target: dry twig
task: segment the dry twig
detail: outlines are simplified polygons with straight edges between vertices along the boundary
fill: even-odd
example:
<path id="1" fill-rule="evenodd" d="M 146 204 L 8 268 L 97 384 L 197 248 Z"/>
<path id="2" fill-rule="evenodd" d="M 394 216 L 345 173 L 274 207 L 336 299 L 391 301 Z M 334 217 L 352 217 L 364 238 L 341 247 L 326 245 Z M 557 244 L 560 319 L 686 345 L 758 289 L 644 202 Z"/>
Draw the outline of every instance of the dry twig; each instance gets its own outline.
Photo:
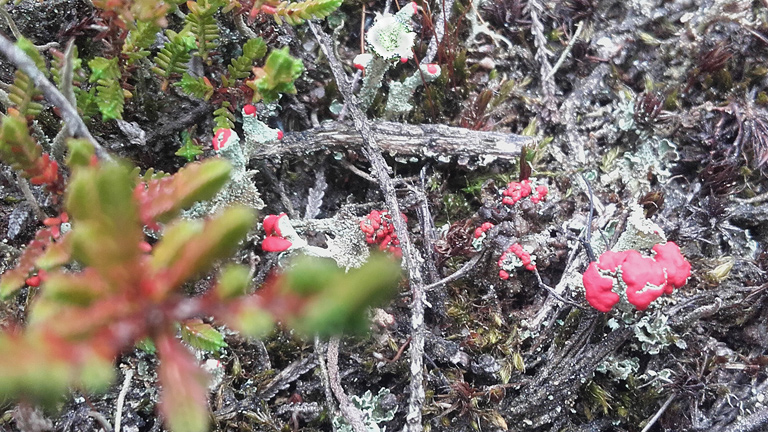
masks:
<path id="1" fill-rule="evenodd" d="M 351 86 L 341 64 L 333 51 L 333 44 L 328 35 L 310 21 L 309 25 L 328 60 L 338 87 L 349 107 L 355 126 L 363 140 L 363 152 L 371 164 L 374 176 L 378 179 L 388 208 L 393 218 L 393 222 L 401 244 L 405 266 L 408 272 L 413 297 L 411 309 L 412 343 L 409 351 L 411 363 L 410 371 L 411 375 L 409 408 L 406 420 L 406 430 L 414 432 L 422 430 L 421 413 L 425 398 L 423 384 L 424 320 L 425 294 L 423 290 L 421 271 L 416 249 L 412 243 L 395 194 L 394 184 L 389 175 L 390 170 L 383 157 L 376 138 L 366 117 L 357 105 L 357 100 L 352 91 Z"/>
<path id="2" fill-rule="evenodd" d="M 483 164 L 495 159 L 508 160 L 518 160 L 522 145 L 533 145 L 533 138 L 508 133 L 477 131 L 462 128 L 431 124 L 413 125 L 390 122 L 369 122 L 371 133 L 382 150 L 390 154 L 405 156 L 433 157 L 445 162 L 446 158 L 457 159 L 461 162 L 474 159 Z M 336 122 L 327 122 L 318 127 L 304 131 L 287 133 L 282 141 L 262 145 L 249 157 L 259 159 L 291 155 L 305 155 L 312 152 L 339 150 L 356 150 L 364 147 L 364 141 L 353 125 Z"/>
<path id="3" fill-rule="evenodd" d="M 368 430 L 363 420 L 363 415 L 361 411 L 353 405 L 341 386 L 338 365 L 338 353 L 340 341 L 338 337 L 332 337 L 329 342 L 327 348 L 327 367 L 329 382 L 331 388 L 339 403 L 340 410 L 344 418 L 352 427 L 355 432 L 367 432 Z"/>

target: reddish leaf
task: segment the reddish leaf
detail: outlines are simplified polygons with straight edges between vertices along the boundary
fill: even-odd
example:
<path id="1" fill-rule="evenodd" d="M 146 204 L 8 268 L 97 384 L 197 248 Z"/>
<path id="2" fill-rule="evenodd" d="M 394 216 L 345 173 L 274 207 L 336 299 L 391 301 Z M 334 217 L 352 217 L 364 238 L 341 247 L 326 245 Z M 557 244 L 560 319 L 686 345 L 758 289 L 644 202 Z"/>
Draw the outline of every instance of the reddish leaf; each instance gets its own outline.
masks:
<path id="1" fill-rule="evenodd" d="M 159 179 L 152 180 L 146 184 L 139 184 L 134 191 L 134 197 L 138 200 L 141 218 L 145 225 L 156 228 L 158 222 L 166 222 L 178 214 L 181 209 L 187 208 L 197 201 L 211 198 L 228 180 L 231 167 L 224 159 L 211 159 L 203 162 L 188 164 L 172 176 Z"/>
<path id="2" fill-rule="evenodd" d="M 0 279 L 0 298 L 6 298 L 12 295 L 19 289 L 25 285 L 25 281 L 28 277 L 35 267 L 35 261 L 44 254 L 52 239 L 50 228 L 43 228 L 37 232 L 35 239 L 31 241 L 22 253 L 15 268 L 4 273 Z"/>
<path id="3" fill-rule="evenodd" d="M 165 419 L 167 425 L 173 432 L 207 432 L 209 422 L 206 384 L 208 379 L 207 375 L 198 367 L 194 356 L 171 335 L 162 333 L 155 341 L 158 350 L 160 361 L 158 376 L 162 387 L 160 409 Z"/>
<path id="4" fill-rule="evenodd" d="M 76 224 L 72 232 L 72 246 L 73 256 L 85 265 L 94 267 L 109 284 L 113 290 L 137 285 L 142 275 L 140 268 L 141 259 L 144 255 L 138 244 L 145 239 L 138 215 L 137 206 L 132 196 L 133 179 L 128 168 L 117 165 L 107 165 L 99 168 L 79 168 L 70 183 L 66 203 L 69 214 Z"/>
<path id="5" fill-rule="evenodd" d="M 254 223 L 254 216 L 252 211 L 243 207 L 231 207 L 213 219 L 206 222 L 204 226 L 193 222 L 184 222 L 168 229 L 164 238 L 155 245 L 152 261 L 152 266 L 160 272 L 159 279 L 164 286 L 159 291 L 173 289 L 195 274 L 205 271 L 216 260 L 227 256 L 236 249 L 238 244 L 245 236 Z"/>

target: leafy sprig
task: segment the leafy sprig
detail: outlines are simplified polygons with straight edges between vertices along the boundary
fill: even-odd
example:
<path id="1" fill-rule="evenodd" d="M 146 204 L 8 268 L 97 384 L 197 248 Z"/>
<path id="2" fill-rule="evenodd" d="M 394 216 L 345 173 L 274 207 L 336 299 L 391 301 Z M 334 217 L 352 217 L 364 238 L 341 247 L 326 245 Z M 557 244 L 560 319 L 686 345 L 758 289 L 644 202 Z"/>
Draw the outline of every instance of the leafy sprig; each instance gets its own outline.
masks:
<path id="1" fill-rule="evenodd" d="M 256 38 L 254 39 L 249 39 L 243 46 L 243 54 L 237 58 L 233 59 L 228 67 L 230 78 L 237 79 L 243 79 L 251 76 L 254 61 L 262 58 L 266 54 L 267 48 L 265 43 L 262 38 Z"/>
<path id="2" fill-rule="evenodd" d="M 279 93 L 296 94 L 296 89 L 294 83 L 297 78 L 301 75 L 304 69 L 302 61 L 293 57 L 289 53 L 287 46 L 281 49 L 273 50 L 269 55 L 263 67 L 255 69 L 255 79 L 247 82 L 247 85 L 253 89 L 260 98 L 267 102 L 271 102 L 276 101 L 279 97 Z"/>
<path id="3" fill-rule="evenodd" d="M 122 114 L 124 106 L 125 94 L 120 81 L 121 75 L 117 57 L 110 59 L 102 57 L 96 57 L 88 62 L 91 71 L 91 75 L 88 80 L 92 83 L 96 83 L 96 103 L 104 121 L 115 119 L 122 119 Z"/>
<path id="4" fill-rule="evenodd" d="M 38 102 L 42 97 L 40 92 L 28 76 L 19 69 L 15 73 L 14 81 L 9 90 L 9 98 L 19 112 L 24 116 L 36 117 L 43 109 L 43 105 Z M 47 76 L 48 72 L 45 61 L 37 49 L 28 39 L 20 38 L 16 45 L 29 56 L 35 63 L 38 68 Z"/>
<path id="5" fill-rule="evenodd" d="M 210 52 L 216 48 L 218 44 L 219 34 L 218 24 L 215 19 L 214 15 L 220 7 L 218 3 L 213 0 L 201 0 L 193 1 L 187 1 L 187 6 L 190 12 L 186 17 L 186 22 L 197 43 L 198 55 L 206 62 L 208 61 Z"/>
<path id="6" fill-rule="evenodd" d="M 169 39 L 154 59 L 155 66 L 151 70 L 164 79 L 161 87 L 164 92 L 167 87 L 169 80 L 173 75 L 186 72 L 187 63 L 191 57 L 189 51 L 195 47 L 195 39 L 193 35 L 184 31 L 177 33 L 167 29 L 166 34 Z"/>
<path id="7" fill-rule="evenodd" d="M 275 4 L 265 4 L 261 5 L 261 11 L 266 13 L 272 15 L 278 24 L 282 24 L 282 20 L 285 20 L 288 24 L 295 25 L 301 24 L 306 20 L 325 18 L 336 10 L 342 4 L 343 0 L 307 0 L 293 3 L 285 1 Z"/>

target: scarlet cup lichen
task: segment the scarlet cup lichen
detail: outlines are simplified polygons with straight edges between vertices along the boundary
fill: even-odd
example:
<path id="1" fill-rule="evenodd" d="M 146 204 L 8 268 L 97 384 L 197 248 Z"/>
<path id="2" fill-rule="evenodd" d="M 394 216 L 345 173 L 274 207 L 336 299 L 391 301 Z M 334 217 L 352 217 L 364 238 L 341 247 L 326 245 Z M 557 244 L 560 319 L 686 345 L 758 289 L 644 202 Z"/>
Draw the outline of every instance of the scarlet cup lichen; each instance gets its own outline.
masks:
<path id="1" fill-rule="evenodd" d="M 654 257 L 647 257 L 634 250 L 629 250 L 617 252 L 605 251 L 596 262 L 592 262 L 584 273 L 582 279 L 585 288 L 587 301 L 594 307 L 603 312 L 608 312 L 623 298 L 639 310 L 645 310 L 649 305 L 663 294 L 671 294 L 675 288 L 681 288 L 686 282 L 691 273 L 691 265 L 682 255 L 678 246 L 673 241 L 653 246 Z M 613 288 L 625 288 L 617 293 Z"/>

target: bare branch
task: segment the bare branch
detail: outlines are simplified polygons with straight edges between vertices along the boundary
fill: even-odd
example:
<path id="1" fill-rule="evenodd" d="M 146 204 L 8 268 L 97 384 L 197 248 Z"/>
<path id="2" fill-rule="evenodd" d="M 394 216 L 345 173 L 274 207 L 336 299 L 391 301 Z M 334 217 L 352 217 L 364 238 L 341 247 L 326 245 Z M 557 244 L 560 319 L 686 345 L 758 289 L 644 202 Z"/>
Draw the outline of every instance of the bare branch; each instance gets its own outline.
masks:
<path id="1" fill-rule="evenodd" d="M 498 132 L 475 131 L 467 129 L 433 124 L 412 125 L 392 122 L 369 122 L 371 132 L 382 151 L 395 155 L 431 157 L 444 161 L 456 159 L 460 162 L 477 160 L 482 166 L 495 159 L 515 160 L 519 157 L 521 146 L 533 144 L 534 138 Z M 249 157 L 259 159 L 288 155 L 305 155 L 312 152 L 345 149 L 361 149 L 364 145 L 363 138 L 353 125 L 336 122 L 327 122 L 318 127 L 300 132 L 287 133 L 281 141 L 261 146 Z"/>
<path id="2" fill-rule="evenodd" d="M 383 157 L 378 142 L 364 113 L 359 109 L 349 81 L 340 62 L 333 51 L 333 44 L 329 36 L 323 32 L 320 28 L 310 21 L 309 25 L 328 60 L 339 90 L 347 103 L 350 114 L 353 118 L 355 127 L 363 139 L 363 152 L 371 164 L 374 176 L 378 179 L 388 208 L 392 217 L 401 245 L 405 267 L 407 268 L 412 294 L 411 316 L 412 340 L 409 352 L 411 377 L 409 406 L 406 421 L 406 430 L 413 432 L 422 430 L 422 408 L 425 398 L 423 383 L 423 361 L 425 337 L 424 309 L 426 300 L 423 285 L 420 264 L 415 247 L 412 243 L 396 197 L 394 183 L 389 174 L 390 170 Z"/>

